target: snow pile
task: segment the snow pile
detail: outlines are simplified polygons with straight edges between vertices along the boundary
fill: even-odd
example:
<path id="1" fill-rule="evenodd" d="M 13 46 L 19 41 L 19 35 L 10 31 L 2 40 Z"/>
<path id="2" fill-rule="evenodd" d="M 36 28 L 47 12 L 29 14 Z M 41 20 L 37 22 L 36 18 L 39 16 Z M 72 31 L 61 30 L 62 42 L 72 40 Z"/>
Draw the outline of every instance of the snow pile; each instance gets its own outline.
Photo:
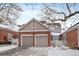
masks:
<path id="1" fill-rule="evenodd" d="M 60 35 L 62 33 L 58 33 L 52 32 L 51 35 Z"/>
<path id="2" fill-rule="evenodd" d="M 13 45 L 5 45 L 0 47 L 0 52 L 1 52 L 11 49 L 18 47 L 19 46 Z"/>

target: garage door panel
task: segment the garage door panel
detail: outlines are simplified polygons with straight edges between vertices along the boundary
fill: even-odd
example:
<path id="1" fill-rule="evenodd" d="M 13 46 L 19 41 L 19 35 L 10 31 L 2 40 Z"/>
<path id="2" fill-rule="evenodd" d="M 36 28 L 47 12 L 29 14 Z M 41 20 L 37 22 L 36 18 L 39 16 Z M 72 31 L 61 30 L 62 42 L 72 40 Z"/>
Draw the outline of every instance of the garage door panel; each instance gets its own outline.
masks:
<path id="1" fill-rule="evenodd" d="M 22 46 L 31 47 L 33 46 L 33 36 L 22 36 Z"/>
<path id="2" fill-rule="evenodd" d="M 39 47 L 47 47 L 48 45 L 48 37 L 46 36 L 36 36 L 36 46 Z"/>

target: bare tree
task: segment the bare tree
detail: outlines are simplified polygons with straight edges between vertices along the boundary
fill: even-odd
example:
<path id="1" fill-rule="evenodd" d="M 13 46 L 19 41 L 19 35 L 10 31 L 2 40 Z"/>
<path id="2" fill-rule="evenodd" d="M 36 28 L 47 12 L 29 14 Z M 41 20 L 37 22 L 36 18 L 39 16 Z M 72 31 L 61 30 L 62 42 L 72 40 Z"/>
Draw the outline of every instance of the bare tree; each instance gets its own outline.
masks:
<path id="1" fill-rule="evenodd" d="M 62 12 L 60 12 L 51 8 L 48 8 L 50 7 L 46 4 L 44 4 L 44 9 L 43 7 L 42 12 L 44 15 L 43 19 L 45 16 L 45 18 L 48 17 L 46 18 L 52 21 L 56 21 L 60 20 L 61 21 L 65 21 L 69 18 L 77 14 L 79 14 L 79 10 L 76 11 L 76 9 L 73 13 L 72 10 L 69 8 L 71 8 L 69 3 L 66 3 L 65 5 L 69 13 L 69 15 L 66 15 L 65 12 L 60 11 Z M 59 14 L 63 14 L 63 17 L 65 18 L 60 18 L 56 19 L 56 15 L 58 15 Z M 70 4 L 74 7 L 75 7 L 76 4 Z M 52 19 L 51 20 L 51 18 L 52 18 Z"/>
<path id="2" fill-rule="evenodd" d="M 0 3 L 0 22 L 6 24 L 16 24 L 16 18 L 17 20 L 20 15 L 20 12 L 23 11 L 20 7 L 20 6 L 17 5 L 19 4 L 11 3 Z"/>

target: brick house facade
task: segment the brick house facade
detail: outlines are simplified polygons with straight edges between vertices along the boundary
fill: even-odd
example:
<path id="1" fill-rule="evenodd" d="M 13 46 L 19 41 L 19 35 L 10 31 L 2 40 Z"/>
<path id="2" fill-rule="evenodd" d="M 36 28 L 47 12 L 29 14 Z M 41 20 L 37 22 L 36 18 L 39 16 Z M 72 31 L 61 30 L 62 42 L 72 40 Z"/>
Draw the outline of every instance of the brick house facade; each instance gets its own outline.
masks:
<path id="1" fill-rule="evenodd" d="M 75 48 L 75 49 L 79 48 L 79 23 L 75 24 L 75 25 L 71 27 L 63 33 L 60 35 L 62 40 L 64 40 L 66 45 L 67 46 L 71 48 Z"/>

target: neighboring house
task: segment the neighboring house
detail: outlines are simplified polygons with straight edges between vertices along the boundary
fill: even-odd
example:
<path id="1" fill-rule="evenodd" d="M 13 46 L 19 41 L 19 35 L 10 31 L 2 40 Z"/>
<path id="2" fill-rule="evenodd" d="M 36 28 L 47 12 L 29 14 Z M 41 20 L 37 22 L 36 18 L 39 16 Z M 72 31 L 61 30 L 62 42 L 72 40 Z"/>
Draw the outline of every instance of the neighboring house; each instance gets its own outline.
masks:
<path id="1" fill-rule="evenodd" d="M 47 23 L 47 27 L 51 30 L 51 32 L 57 33 L 61 33 L 61 27 L 60 23 Z"/>
<path id="2" fill-rule="evenodd" d="M 51 34 L 50 30 L 39 21 L 33 18 L 33 19 L 23 26 L 19 31 L 20 37 L 20 41 L 18 42 L 22 45 L 20 46 L 33 47 L 49 47 L 51 44 Z"/>
<path id="3" fill-rule="evenodd" d="M 48 22 L 41 20 L 43 21 L 39 21 L 49 28 L 51 32 L 57 33 L 61 33 L 62 28 L 61 30 L 61 24 L 59 23 L 53 22 L 55 23 L 46 23 Z"/>
<path id="4" fill-rule="evenodd" d="M 65 39 L 63 40 L 66 41 L 66 45 L 71 48 L 79 48 L 79 23 L 75 24 L 75 25 L 71 27 L 63 33 L 61 35 L 61 39 Z"/>
<path id="5" fill-rule="evenodd" d="M 9 39 L 13 38 L 11 37 L 16 38 L 18 36 L 18 32 L 14 31 L 13 32 L 13 28 L 12 30 L 7 28 L 6 26 L 0 24 L 0 44 L 8 44 L 9 43 Z"/>
<path id="6" fill-rule="evenodd" d="M 62 32 L 64 33 L 60 34 L 60 38 L 63 42 L 64 47 L 65 46 L 69 46 L 67 44 L 66 36 L 66 32 Z"/>
<path id="7" fill-rule="evenodd" d="M 57 43 L 58 44 L 56 41 L 58 41 L 60 37 L 60 33 L 55 33 L 51 32 L 52 39 L 52 43 L 55 48 Z"/>

